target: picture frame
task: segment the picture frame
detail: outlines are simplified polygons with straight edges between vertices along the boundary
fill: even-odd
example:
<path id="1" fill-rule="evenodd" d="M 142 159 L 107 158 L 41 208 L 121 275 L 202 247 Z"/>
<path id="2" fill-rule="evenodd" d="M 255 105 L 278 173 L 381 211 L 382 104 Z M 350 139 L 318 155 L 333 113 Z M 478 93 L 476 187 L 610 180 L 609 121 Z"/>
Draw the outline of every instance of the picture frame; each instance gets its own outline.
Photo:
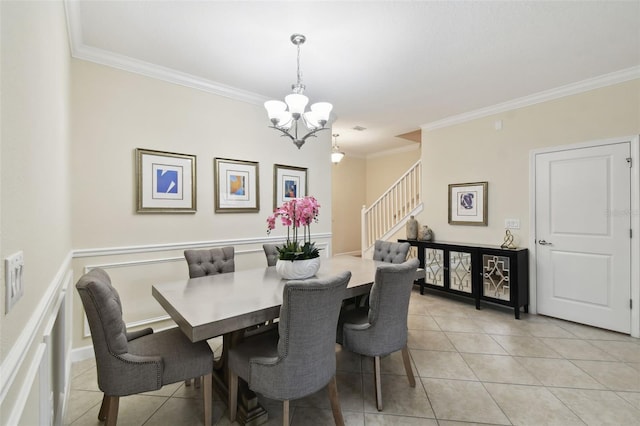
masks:
<path id="1" fill-rule="evenodd" d="M 474 182 L 472 183 L 449 184 L 448 199 L 448 223 L 452 225 L 488 226 L 488 182 Z"/>
<path id="2" fill-rule="evenodd" d="M 307 168 L 298 167 L 279 164 L 274 164 L 274 187 L 273 192 L 274 196 L 273 205 L 274 210 L 286 202 L 296 198 L 301 198 L 306 196 L 308 191 L 307 174 Z"/>
<path id="3" fill-rule="evenodd" d="M 197 209 L 196 202 L 196 156 L 192 155 L 138 148 L 135 151 L 136 161 L 137 189 L 137 213 L 195 213 Z"/>
<path id="4" fill-rule="evenodd" d="M 214 183 L 215 213 L 244 213 L 259 212 L 260 205 L 259 200 L 259 163 L 251 161 L 237 160 L 222 158 L 214 158 Z"/>

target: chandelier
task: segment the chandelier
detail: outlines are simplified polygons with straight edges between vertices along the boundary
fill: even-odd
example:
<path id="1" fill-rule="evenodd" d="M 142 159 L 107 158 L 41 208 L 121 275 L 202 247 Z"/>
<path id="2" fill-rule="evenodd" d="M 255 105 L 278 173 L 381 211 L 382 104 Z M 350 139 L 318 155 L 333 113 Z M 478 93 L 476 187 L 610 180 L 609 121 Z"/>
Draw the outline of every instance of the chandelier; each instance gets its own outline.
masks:
<path id="1" fill-rule="evenodd" d="M 342 160 L 345 155 L 344 152 L 341 152 L 337 144 L 337 138 L 340 134 L 333 134 L 334 140 L 331 153 L 331 159 L 332 163 L 337 164 Z"/>
<path id="2" fill-rule="evenodd" d="M 306 36 L 299 34 L 293 34 L 290 38 L 291 42 L 297 46 L 297 83 L 292 85 L 293 92 L 285 97 L 285 102 L 274 100 L 267 101 L 264 105 L 267 111 L 269 119 L 272 124 L 271 128 L 278 130 L 291 139 L 294 144 L 299 148 L 304 144 L 309 137 L 316 137 L 315 133 L 325 129 L 332 108 L 332 104 L 325 102 L 319 102 L 315 103 L 310 106 L 310 111 L 305 111 L 309 99 L 303 94 L 305 87 L 302 83 L 300 68 L 300 45 L 306 41 Z M 307 132 L 304 136 L 300 136 L 299 133 L 302 121 Z"/>

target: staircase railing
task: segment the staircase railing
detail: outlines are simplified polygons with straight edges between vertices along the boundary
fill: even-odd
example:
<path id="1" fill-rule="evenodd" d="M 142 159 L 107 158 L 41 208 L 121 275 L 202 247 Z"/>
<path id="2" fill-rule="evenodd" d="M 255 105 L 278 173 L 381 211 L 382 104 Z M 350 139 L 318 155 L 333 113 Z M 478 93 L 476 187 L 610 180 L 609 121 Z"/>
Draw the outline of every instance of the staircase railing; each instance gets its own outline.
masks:
<path id="1" fill-rule="evenodd" d="M 361 216 L 361 244 L 362 256 L 367 257 L 377 239 L 384 240 L 390 237 L 402 228 L 410 216 L 418 213 L 423 210 L 421 179 L 422 172 L 421 161 L 418 161 L 392 185 L 369 207 L 363 206 Z"/>

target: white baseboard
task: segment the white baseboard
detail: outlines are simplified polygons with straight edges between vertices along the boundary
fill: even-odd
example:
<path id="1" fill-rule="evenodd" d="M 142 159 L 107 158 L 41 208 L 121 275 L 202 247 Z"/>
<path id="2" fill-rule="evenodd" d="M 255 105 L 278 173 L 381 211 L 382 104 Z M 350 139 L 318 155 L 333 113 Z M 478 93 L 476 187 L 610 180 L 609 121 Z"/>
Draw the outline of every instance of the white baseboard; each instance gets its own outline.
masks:
<path id="1" fill-rule="evenodd" d="M 85 359 L 95 358 L 94 350 L 92 345 L 91 345 L 71 350 L 70 357 L 70 362 L 71 364 L 82 361 L 87 360 Z"/>

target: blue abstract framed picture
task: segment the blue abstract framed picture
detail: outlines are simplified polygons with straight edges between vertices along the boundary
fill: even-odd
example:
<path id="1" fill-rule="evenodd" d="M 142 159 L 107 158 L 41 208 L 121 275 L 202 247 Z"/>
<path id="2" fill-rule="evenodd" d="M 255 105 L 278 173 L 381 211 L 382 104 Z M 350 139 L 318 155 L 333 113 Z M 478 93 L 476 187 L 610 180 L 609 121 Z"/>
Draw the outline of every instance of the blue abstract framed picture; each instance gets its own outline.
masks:
<path id="1" fill-rule="evenodd" d="M 487 226 L 488 222 L 487 214 L 488 200 L 488 182 L 473 182 L 475 183 L 453 184 L 449 184 L 449 196 L 448 223 L 452 225 L 464 225 Z"/>
<path id="2" fill-rule="evenodd" d="M 259 181 L 258 177 L 259 165 L 257 162 L 227 159 L 221 158 L 214 158 L 214 167 L 215 209 L 215 213 L 228 213 L 259 212 Z"/>
<path id="3" fill-rule="evenodd" d="M 136 168 L 138 189 L 137 204 L 137 213 L 196 213 L 196 155 L 190 155 L 137 148 L 136 153 Z"/>
<path id="4" fill-rule="evenodd" d="M 278 164 L 274 164 L 274 201 L 273 206 L 274 210 L 286 202 L 296 198 L 306 197 L 307 193 L 307 169 L 305 168 Z"/>

